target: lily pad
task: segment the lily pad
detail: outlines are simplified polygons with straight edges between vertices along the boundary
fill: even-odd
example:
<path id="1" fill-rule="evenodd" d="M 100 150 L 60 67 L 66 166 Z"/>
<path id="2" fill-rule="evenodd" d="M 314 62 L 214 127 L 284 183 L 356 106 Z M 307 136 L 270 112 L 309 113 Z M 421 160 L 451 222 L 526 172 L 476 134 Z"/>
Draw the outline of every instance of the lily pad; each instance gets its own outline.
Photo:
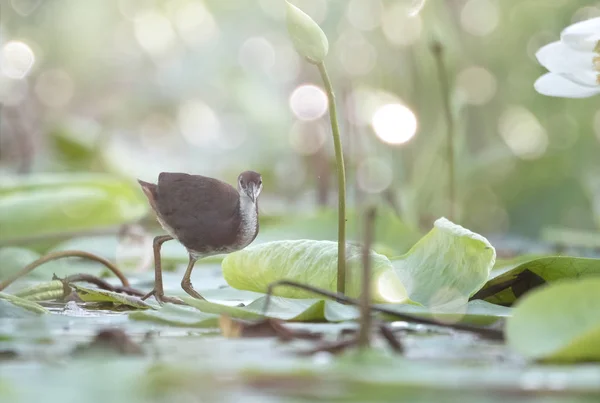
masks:
<path id="1" fill-rule="evenodd" d="M 306 240 L 286 240 L 254 245 L 229 255 L 222 262 L 223 274 L 228 284 L 235 288 L 252 291 L 266 293 L 270 283 L 283 279 L 292 280 L 331 291 L 336 291 L 337 267 L 337 242 Z M 394 271 L 391 263 L 387 257 L 371 251 L 372 270 L 371 287 L 374 302 L 407 302 L 406 291 Z M 347 264 L 346 295 L 356 297 L 360 295 L 361 285 L 362 249 L 355 245 L 348 245 L 346 257 Z M 307 298 L 314 297 L 313 293 L 289 287 L 277 287 L 274 291 L 275 295 L 292 298 Z"/>
<path id="2" fill-rule="evenodd" d="M 2 302 L 3 309 L 1 309 L 0 317 L 20 317 L 25 316 L 17 310 L 8 309 L 8 306 L 4 305 L 4 301 L 14 306 L 36 314 L 43 314 L 48 312 L 45 308 L 38 304 L 6 293 L 0 292 L 0 299 Z"/>
<path id="3" fill-rule="evenodd" d="M 0 241 L 8 241 L 67 232 L 88 230 L 100 227 L 108 227 L 134 221 L 144 216 L 149 209 L 141 193 L 128 182 L 113 176 L 104 174 L 40 174 L 24 177 L 20 176 L 4 179 L 0 185 Z"/>
<path id="4" fill-rule="evenodd" d="M 496 255 L 493 246 L 483 237 L 449 221 L 445 217 L 436 221 L 432 230 L 416 244 L 404 255 L 392 260 L 396 272 L 404 285 L 410 299 L 425 306 L 441 306 L 449 304 L 456 306 L 464 306 L 469 298 L 484 285 L 494 264 Z"/>
<path id="5" fill-rule="evenodd" d="M 600 278 L 589 278 L 577 280 L 565 280 L 533 291 L 517 303 L 512 317 L 507 320 L 506 329 L 507 343 L 512 348 L 530 359 L 558 362 L 589 361 L 600 361 Z"/>
<path id="6" fill-rule="evenodd" d="M 54 300 L 63 297 L 65 292 L 63 282 L 59 280 L 53 280 L 48 282 L 38 283 L 22 289 L 15 293 L 15 296 L 30 301 L 45 301 Z"/>
<path id="7" fill-rule="evenodd" d="M 218 315 L 225 314 L 234 318 L 245 319 L 257 319 L 265 317 L 290 321 L 314 321 L 340 322 L 355 319 L 359 317 L 358 311 L 355 307 L 344 305 L 334 301 L 319 299 L 298 299 L 278 297 L 271 297 L 267 312 L 264 309 L 267 298 L 266 296 L 258 299 L 246 306 L 240 307 L 219 304 L 187 297 L 184 297 L 184 301 L 190 305 L 205 313 Z"/>
<path id="8" fill-rule="evenodd" d="M 186 327 L 217 327 L 219 315 L 200 312 L 196 309 L 189 307 L 180 306 L 172 304 L 164 304 L 159 310 L 145 310 L 135 311 L 129 314 L 130 319 L 142 321 L 148 321 L 175 326 Z"/>
<path id="9" fill-rule="evenodd" d="M 90 302 L 111 302 L 118 305 L 125 305 L 133 308 L 144 309 L 156 309 L 156 307 L 144 301 L 137 297 L 105 290 L 95 289 L 89 288 L 74 284 L 70 285 L 76 290 L 77 294 L 83 301 Z"/>
<path id="10" fill-rule="evenodd" d="M 434 319 L 443 323 L 459 323 L 486 326 L 496 322 L 500 319 L 511 316 L 511 308 L 509 308 L 493 304 L 480 300 L 474 300 L 461 307 L 454 307 L 451 309 L 434 309 L 416 305 L 402 304 L 386 304 L 385 307 L 400 313 L 409 314 L 430 319 Z"/>
<path id="11" fill-rule="evenodd" d="M 552 282 L 564 279 L 600 276 L 600 259 L 582 258 L 562 256 L 553 256 L 534 259 L 526 262 L 492 271 L 489 280 L 478 294 L 490 302 L 503 305 L 510 305 L 519 297 L 531 289 L 546 282 Z"/>

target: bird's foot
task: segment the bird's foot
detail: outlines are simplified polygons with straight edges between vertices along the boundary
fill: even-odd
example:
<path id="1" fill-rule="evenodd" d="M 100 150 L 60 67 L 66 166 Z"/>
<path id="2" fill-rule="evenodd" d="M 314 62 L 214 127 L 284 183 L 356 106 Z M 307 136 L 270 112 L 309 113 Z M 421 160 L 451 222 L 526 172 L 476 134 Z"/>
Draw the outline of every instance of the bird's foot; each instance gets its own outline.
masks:
<path id="1" fill-rule="evenodd" d="M 188 284 L 182 284 L 182 286 L 183 290 L 195 299 L 204 300 L 206 299 L 200 295 L 191 285 L 192 284 L 186 285 Z"/>
<path id="2" fill-rule="evenodd" d="M 148 293 L 141 298 L 143 301 L 153 295 L 159 304 L 170 303 L 180 305 L 186 305 L 184 301 L 182 299 L 175 297 L 169 297 L 164 295 L 164 293 L 157 293 L 155 289 L 154 289 Z"/>

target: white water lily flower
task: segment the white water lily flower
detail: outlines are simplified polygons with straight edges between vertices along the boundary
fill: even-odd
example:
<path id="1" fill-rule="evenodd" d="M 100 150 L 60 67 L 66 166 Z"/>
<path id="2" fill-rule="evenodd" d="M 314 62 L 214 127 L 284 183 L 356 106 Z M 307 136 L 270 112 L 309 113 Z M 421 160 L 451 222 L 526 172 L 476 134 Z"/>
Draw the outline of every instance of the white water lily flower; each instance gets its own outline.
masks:
<path id="1" fill-rule="evenodd" d="M 584 98 L 600 94 L 600 17 L 579 22 L 568 27 L 562 32 L 560 41 L 551 43 L 541 48 L 536 54 L 538 61 L 550 71 L 542 76 L 535 82 L 535 88 L 539 93 L 550 96 L 573 98 Z"/>

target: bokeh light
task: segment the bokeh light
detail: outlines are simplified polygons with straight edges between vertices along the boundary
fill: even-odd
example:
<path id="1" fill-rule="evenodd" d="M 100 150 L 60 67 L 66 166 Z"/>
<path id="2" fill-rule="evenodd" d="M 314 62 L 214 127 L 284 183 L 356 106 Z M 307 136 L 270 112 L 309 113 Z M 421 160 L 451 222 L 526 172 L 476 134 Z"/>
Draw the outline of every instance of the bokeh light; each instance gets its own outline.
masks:
<path id="1" fill-rule="evenodd" d="M 26 80 L 19 80 L 11 79 L 5 76 L 0 75 L 0 104 L 8 106 L 16 106 L 20 104 L 27 96 L 29 86 Z"/>
<path id="2" fill-rule="evenodd" d="M 377 109 L 373 115 L 371 123 L 373 129 L 378 138 L 384 142 L 390 144 L 402 144 L 407 142 L 416 134 L 417 126 L 417 120 L 415 114 L 408 108 L 401 104 L 386 104 Z"/>
<path id="3" fill-rule="evenodd" d="M 21 16 L 25 17 L 29 15 L 35 11 L 39 6 L 42 2 L 42 0 L 11 0 L 11 4 L 13 9 Z"/>
<path id="4" fill-rule="evenodd" d="M 335 51 L 341 66 L 348 74 L 356 76 L 365 75 L 371 71 L 375 67 L 377 56 L 377 52 L 374 46 L 369 43 L 359 31 L 351 30 L 341 34 L 335 45 Z"/>
<path id="5" fill-rule="evenodd" d="M 362 191 L 369 193 L 379 193 L 384 191 L 391 185 L 393 178 L 393 174 L 391 165 L 388 161 L 375 157 L 370 157 L 359 163 L 356 172 L 356 178 L 357 184 Z"/>
<path id="6" fill-rule="evenodd" d="M 349 0 L 346 11 L 346 15 L 351 25 L 360 30 L 367 31 L 373 30 L 379 26 L 381 22 L 381 17 L 383 13 L 383 6 L 380 0 Z"/>
<path id="7" fill-rule="evenodd" d="M 221 115 L 220 119 L 222 127 L 222 130 L 220 130 L 216 139 L 216 145 L 223 150 L 234 150 L 243 145 L 248 137 L 248 131 L 247 120 L 242 116 L 230 113 Z"/>
<path id="8" fill-rule="evenodd" d="M 522 159 L 530 160 L 539 158 L 546 152 L 548 145 L 548 136 L 544 128 L 530 111 L 524 107 L 520 106 L 510 106 L 504 110 L 499 119 L 498 126 L 499 133 L 507 145 L 516 156 Z"/>
<path id="9" fill-rule="evenodd" d="M 496 93 L 497 87 L 497 83 L 494 75 L 482 66 L 469 66 L 460 72 L 458 75 L 456 84 L 458 89 L 464 97 L 467 103 L 475 105 L 484 105 L 492 99 Z"/>
<path id="10" fill-rule="evenodd" d="M 406 47 L 411 45 L 418 41 L 421 35 L 423 27 L 422 18 L 418 15 L 409 15 L 401 2 L 398 3 L 394 2 L 384 11 L 382 22 L 382 29 L 387 40 L 393 45 L 399 47 Z"/>
<path id="11" fill-rule="evenodd" d="M 326 93 L 319 87 L 311 84 L 307 84 L 297 87 L 291 94 L 289 101 L 290 108 L 296 117 L 302 120 L 314 120 L 319 118 L 324 115 L 328 107 L 328 101 Z"/>
<path id="12" fill-rule="evenodd" d="M 148 148 L 163 148 L 169 144 L 177 136 L 177 129 L 174 120 L 168 115 L 161 113 L 153 113 L 143 119 L 139 127 L 139 132 L 142 144 Z"/>
<path id="13" fill-rule="evenodd" d="M 143 10 L 137 14 L 134 20 L 134 28 L 135 36 L 138 42 L 143 49 L 152 55 L 160 55 L 166 52 L 171 47 L 175 40 L 175 34 L 170 21 L 162 14 L 154 10 Z"/>
<path id="14" fill-rule="evenodd" d="M 571 20 L 572 23 L 576 23 L 585 20 L 600 17 L 600 2 L 596 6 L 592 6 L 592 5 L 581 8 L 574 12 Z"/>
<path id="15" fill-rule="evenodd" d="M 491 34 L 497 27 L 500 19 L 498 7 L 494 1 L 490 0 L 468 0 L 464 5 L 461 11 L 460 18 L 461 25 L 464 30 L 469 33 L 476 36 L 485 36 Z"/>
<path id="16" fill-rule="evenodd" d="M 53 69 L 42 72 L 38 77 L 35 84 L 35 92 L 39 100 L 48 107 L 59 108 L 66 106 L 71 100 L 75 91 L 75 84 L 69 74 L 65 71 L 61 69 Z"/>
<path id="17" fill-rule="evenodd" d="M 220 133 L 221 129 L 220 121 L 213 109 L 204 102 L 196 99 L 184 102 L 179 108 L 177 120 L 180 131 L 187 142 L 195 146 L 202 147 L 209 146 L 216 140 Z"/>
<path id="18" fill-rule="evenodd" d="M 205 6 L 203 2 L 197 1 L 192 2 L 185 2 L 177 7 L 173 12 L 173 19 L 175 27 L 179 35 L 187 45 L 192 47 L 204 45 L 210 42 L 216 38 L 218 33 L 218 26 L 212 14 Z"/>
<path id="19" fill-rule="evenodd" d="M 281 82 L 289 82 L 295 80 L 298 76 L 300 69 L 300 58 L 297 52 L 286 42 L 285 44 L 279 45 L 275 48 L 275 62 L 271 70 L 271 78 Z"/>
<path id="20" fill-rule="evenodd" d="M 296 121 L 290 131 L 289 140 L 290 144 L 294 151 L 300 155 L 307 156 L 316 154 L 325 144 L 327 136 L 327 126 L 321 122 L 316 122 Z"/>
<path id="21" fill-rule="evenodd" d="M 0 54 L 0 69 L 5 76 L 14 79 L 22 79 L 28 74 L 35 61 L 35 56 L 30 46 L 21 41 L 9 41 L 4 45 Z"/>
<path id="22" fill-rule="evenodd" d="M 275 51 L 271 43 L 265 37 L 252 37 L 244 41 L 244 42 L 240 48 L 238 56 L 238 61 L 243 68 L 248 71 L 259 71 L 265 73 L 269 73 L 275 64 Z"/>
<path id="23" fill-rule="evenodd" d="M 264 13 L 268 16 L 276 20 L 280 21 L 285 19 L 286 11 L 286 7 L 285 2 L 278 0 L 259 0 L 259 4 Z"/>

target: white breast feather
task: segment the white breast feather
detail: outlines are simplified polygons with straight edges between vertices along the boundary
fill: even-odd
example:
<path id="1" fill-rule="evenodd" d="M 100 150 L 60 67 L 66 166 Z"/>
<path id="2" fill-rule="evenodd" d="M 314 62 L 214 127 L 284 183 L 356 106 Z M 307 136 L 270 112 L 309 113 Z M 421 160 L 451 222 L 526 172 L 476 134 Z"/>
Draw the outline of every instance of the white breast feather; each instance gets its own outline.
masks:
<path id="1" fill-rule="evenodd" d="M 247 195 L 243 194 L 240 198 L 240 212 L 241 216 L 240 233 L 239 242 L 243 248 L 248 245 L 254 237 L 258 223 L 257 210 L 256 205 Z"/>

